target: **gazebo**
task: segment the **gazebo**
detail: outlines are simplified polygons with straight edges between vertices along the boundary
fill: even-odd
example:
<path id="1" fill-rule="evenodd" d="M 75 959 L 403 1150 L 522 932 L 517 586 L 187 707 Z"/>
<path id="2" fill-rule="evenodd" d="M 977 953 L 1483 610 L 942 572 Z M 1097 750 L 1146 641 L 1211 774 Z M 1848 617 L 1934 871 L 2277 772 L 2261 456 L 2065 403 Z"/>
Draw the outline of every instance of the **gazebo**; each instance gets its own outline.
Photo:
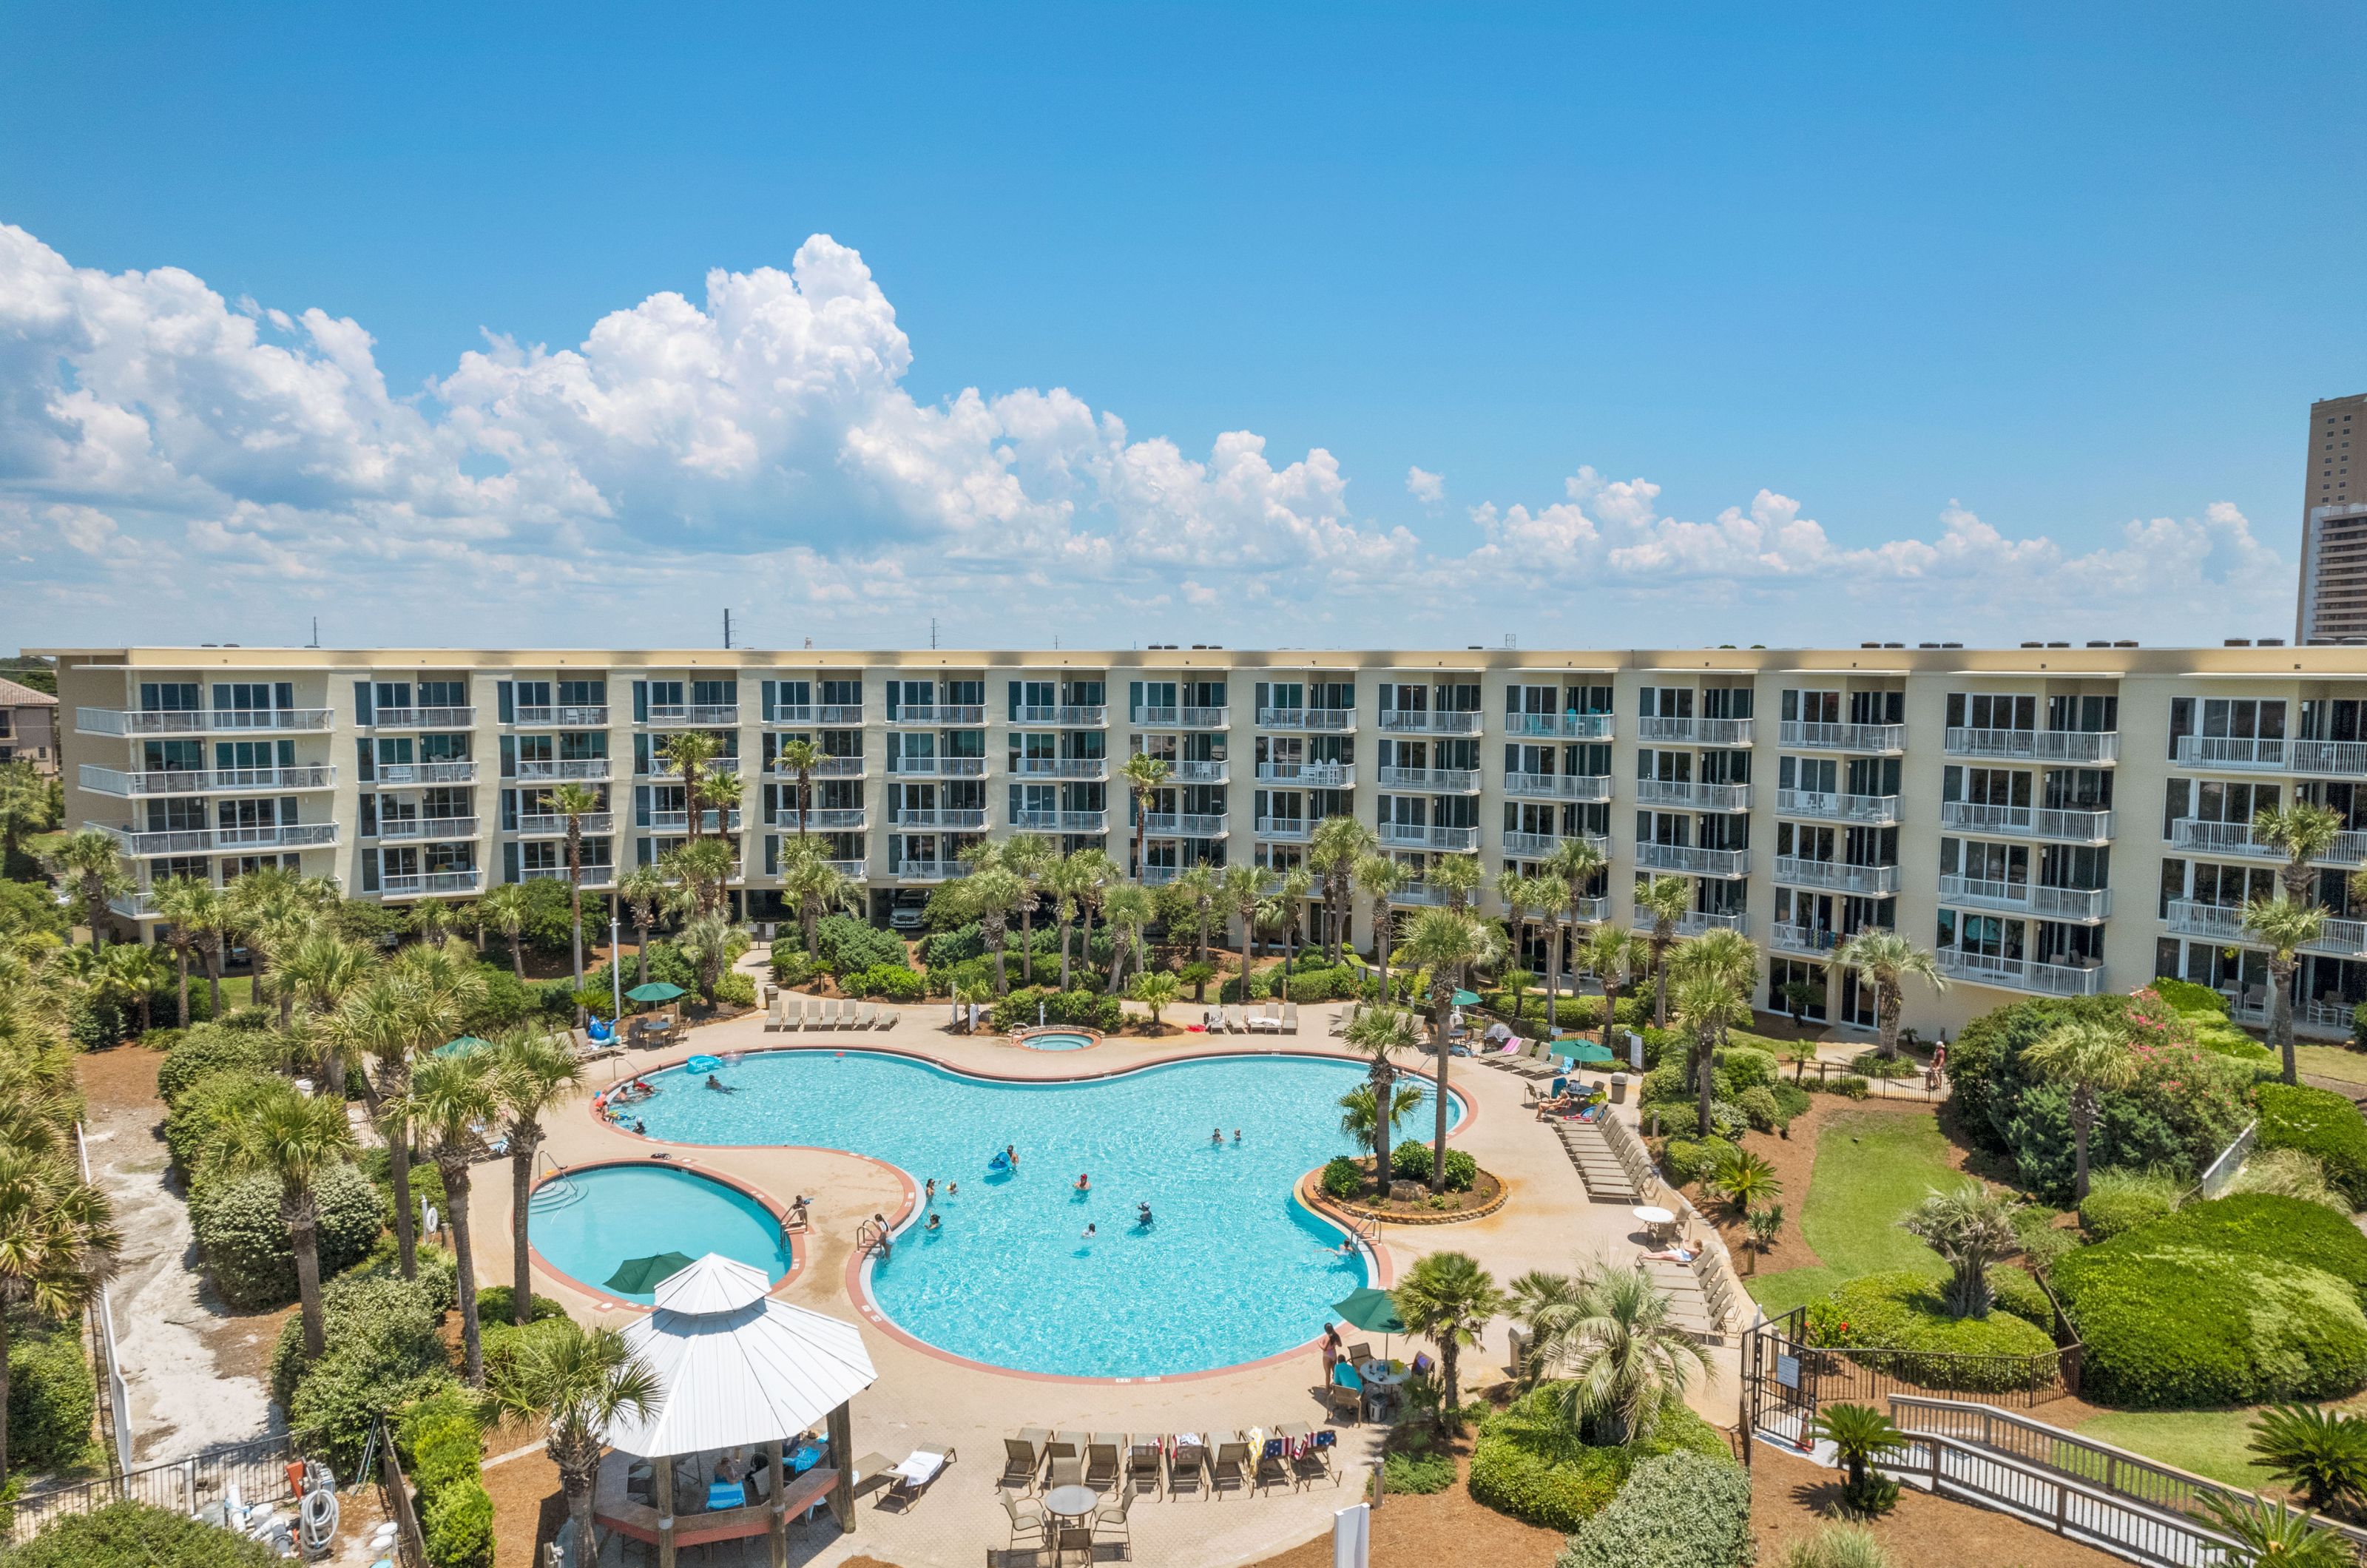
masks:
<path id="1" fill-rule="evenodd" d="M 624 1339 L 651 1371 L 663 1397 L 646 1416 L 616 1421 L 603 1436 L 615 1453 L 603 1467 L 595 1499 L 595 1518 L 605 1528 L 656 1546 L 658 1568 L 674 1568 L 677 1548 L 765 1535 L 774 1568 L 787 1563 L 787 1517 L 827 1500 L 844 1532 L 855 1528 L 850 1401 L 878 1377 L 855 1325 L 769 1298 L 764 1272 L 711 1252 L 656 1285 L 654 1312 L 623 1330 Z M 726 1506 L 699 1508 L 701 1499 L 675 1497 L 676 1461 L 753 1448 L 764 1455 L 759 1502 L 729 1499 L 739 1483 L 719 1483 Z M 629 1457 L 649 1461 L 651 1502 L 634 1498 Z M 826 1421 L 826 1452 L 806 1445 L 785 1454 L 784 1444 Z M 695 1509 L 677 1517 L 678 1500 Z"/>

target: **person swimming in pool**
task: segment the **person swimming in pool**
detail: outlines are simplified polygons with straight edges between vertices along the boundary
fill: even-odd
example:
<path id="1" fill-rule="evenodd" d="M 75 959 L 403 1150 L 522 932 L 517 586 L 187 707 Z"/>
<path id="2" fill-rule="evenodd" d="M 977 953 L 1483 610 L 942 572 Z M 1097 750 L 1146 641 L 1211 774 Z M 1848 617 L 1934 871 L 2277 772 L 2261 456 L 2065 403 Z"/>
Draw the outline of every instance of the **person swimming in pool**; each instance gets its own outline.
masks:
<path id="1" fill-rule="evenodd" d="M 925 1227 L 926 1231 L 933 1233 L 941 1229 L 941 1216 L 933 1210 L 929 1215 Z"/>
<path id="2" fill-rule="evenodd" d="M 1004 1153 L 1006 1161 L 1010 1168 L 1015 1172 L 1019 1163 L 1015 1149 L 1015 1145 L 1007 1145 Z"/>
<path id="3" fill-rule="evenodd" d="M 1082 1234 L 1081 1239 L 1092 1239 L 1095 1237 L 1097 1233 L 1097 1227 L 1093 1223 L 1089 1223 Z"/>
<path id="4" fill-rule="evenodd" d="M 1152 1226 L 1153 1221 L 1151 1206 L 1145 1201 L 1138 1203 L 1138 1225 L 1146 1228 Z"/>
<path id="5" fill-rule="evenodd" d="M 948 1197 L 957 1195 L 958 1190 L 958 1185 L 957 1181 L 948 1181 L 946 1191 Z"/>
<path id="6" fill-rule="evenodd" d="M 1224 1143 L 1222 1129 L 1218 1127 L 1212 1130 L 1210 1143 L 1214 1145 L 1219 1146 Z"/>
<path id="7" fill-rule="evenodd" d="M 705 1086 L 708 1089 L 726 1093 L 738 1092 L 735 1087 L 722 1084 L 717 1077 L 711 1074 L 707 1077 Z"/>
<path id="8" fill-rule="evenodd" d="M 1089 1174 L 1081 1172 L 1074 1184 L 1075 1191 L 1083 1192 L 1090 1190 L 1090 1182 Z"/>
<path id="9" fill-rule="evenodd" d="M 933 1176 L 927 1179 L 924 1186 L 924 1202 L 933 1202 L 936 1192 L 936 1182 Z"/>
<path id="10" fill-rule="evenodd" d="M 645 1124 L 641 1120 L 637 1118 L 633 1123 L 633 1129 L 637 1134 L 645 1135 L 646 1132 Z"/>
<path id="11" fill-rule="evenodd" d="M 1237 1128 L 1233 1131 L 1232 1143 L 1236 1145 L 1241 1145 L 1242 1137 L 1240 1130 Z"/>

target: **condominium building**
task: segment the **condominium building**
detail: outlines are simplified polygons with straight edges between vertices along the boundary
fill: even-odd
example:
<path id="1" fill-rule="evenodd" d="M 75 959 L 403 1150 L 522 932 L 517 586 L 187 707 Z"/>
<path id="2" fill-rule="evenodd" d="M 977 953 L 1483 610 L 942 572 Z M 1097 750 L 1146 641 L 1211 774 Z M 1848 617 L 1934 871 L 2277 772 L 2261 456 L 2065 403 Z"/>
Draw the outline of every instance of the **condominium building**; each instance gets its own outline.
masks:
<path id="1" fill-rule="evenodd" d="M 781 845 L 802 831 L 822 839 L 882 923 L 907 924 L 971 843 L 1024 829 L 1133 865 L 1137 808 L 1119 770 L 1133 752 L 1161 757 L 1172 770 L 1141 818 L 1144 876 L 1159 882 L 1196 863 L 1293 866 L 1323 818 L 1353 814 L 1418 874 L 1402 903 L 1438 902 L 1432 866 L 1469 855 L 1493 881 L 1583 837 L 1607 859 L 1580 916 L 1630 923 L 1641 878 L 1689 878 L 1687 932 L 1738 929 L 1767 953 L 1761 1006 L 1803 983 L 1828 1021 L 1871 1025 L 1871 988 L 1829 959 L 1837 942 L 1866 925 L 1895 928 L 1938 954 L 1948 993 L 1908 983 L 1907 1021 L 1942 1031 L 2017 997 L 2124 992 L 2167 975 L 2222 987 L 2248 1020 L 2265 1016 L 2268 960 L 2237 915 L 2281 863 L 2249 827 L 2259 808 L 2303 797 L 2340 810 L 2348 829 L 2320 864 L 2319 896 L 2335 914 L 2300 967 L 2296 1012 L 2305 1032 L 2341 1032 L 2367 989 L 2367 912 L 2350 900 L 2346 874 L 2367 859 L 2367 649 L 2234 646 L 2204 649 L 2056 644 L 1988 650 L 1938 645 L 1805 650 L 1335 652 L 1169 648 L 1058 653 L 335 650 L 239 648 L 59 649 L 70 821 L 113 832 L 135 876 L 119 919 L 153 932 L 152 886 L 171 874 L 224 880 L 273 863 L 335 877 L 351 895 L 396 902 L 471 897 L 502 883 L 564 877 L 564 824 L 549 797 L 562 781 L 593 789 L 604 807 L 583 822 L 590 889 L 684 840 L 692 807 L 663 755 L 668 736 L 689 728 L 715 737 L 719 769 L 746 781 L 740 809 L 702 822 L 739 849 L 735 902 L 750 919 L 778 919 Z M 801 738 L 820 753 L 803 819 L 782 748 Z M 1544 967 L 1539 920 L 1526 933 L 1526 966 Z M 1367 942 L 1371 908 L 1358 897 L 1353 935 Z"/>
<path id="2" fill-rule="evenodd" d="M 2305 480 L 2304 525 L 2296 641 L 2310 643 L 2367 637 L 2367 466 L 2353 473 L 2354 441 L 2367 443 L 2367 393 L 2315 402 L 2310 412 Z M 2367 460 L 2367 444 L 2357 454 Z"/>

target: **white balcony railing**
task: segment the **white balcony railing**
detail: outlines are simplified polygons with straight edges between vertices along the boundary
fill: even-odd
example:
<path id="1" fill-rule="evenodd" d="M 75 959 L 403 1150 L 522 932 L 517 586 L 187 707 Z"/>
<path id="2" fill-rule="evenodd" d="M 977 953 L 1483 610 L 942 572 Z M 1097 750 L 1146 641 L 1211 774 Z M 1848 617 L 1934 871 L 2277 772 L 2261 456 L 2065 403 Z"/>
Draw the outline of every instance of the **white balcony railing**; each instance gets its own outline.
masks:
<path id="1" fill-rule="evenodd" d="M 1608 714 L 1523 714 L 1509 715 L 1504 722 L 1507 736 L 1589 740 L 1606 740 L 1613 738 L 1615 729 L 1614 716 Z"/>
<path id="2" fill-rule="evenodd" d="M 1256 819 L 1256 837 L 1274 841 L 1301 842 L 1308 840 L 1311 834 L 1312 823 L 1305 818 L 1274 818 L 1261 817 Z"/>
<path id="3" fill-rule="evenodd" d="M 2353 1004 L 2331 998 L 2297 1001 L 2291 1011 L 2296 1032 L 2322 1038 L 2344 1039 L 2353 1032 Z M 2268 1006 L 2263 1001 L 2256 1003 L 2242 1002 L 2231 1004 L 2230 1014 L 2235 1022 L 2265 1029 L 2270 1021 Z"/>
<path id="4" fill-rule="evenodd" d="M 1872 866 L 1779 855 L 1774 862 L 1776 882 L 1871 897 L 1886 897 L 1897 894 L 1901 881 L 1898 866 Z"/>
<path id="5" fill-rule="evenodd" d="M 1226 836 L 1229 832 L 1227 816 L 1209 814 L 1148 813 L 1144 818 L 1146 834 L 1152 836 L 1206 838 Z"/>
<path id="6" fill-rule="evenodd" d="M 1378 712 L 1378 728 L 1384 732 L 1447 735 L 1478 735 L 1483 728 L 1483 715 L 1475 711 L 1399 709 L 1384 708 Z"/>
<path id="7" fill-rule="evenodd" d="M 1184 705 L 1179 709 L 1177 722 L 1182 728 L 1198 729 L 1222 729 L 1229 727 L 1229 709 L 1225 706 Z"/>
<path id="8" fill-rule="evenodd" d="M 415 762 L 376 762 L 372 769 L 377 785 L 417 785 L 472 783 L 476 779 L 478 764 L 474 760 Z"/>
<path id="9" fill-rule="evenodd" d="M 1781 951 L 1816 955 L 1829 955 L 1845 939 L 1829 928 L 1778 922 L 1770 928 L 1770 945 Z"/>
<path id="10" fill-rule="evenodd" d="M 568 831 L 569 818 L 562 813 L 530 813 L 518 816 L 514 831 L 521 836 L 544 837 L 564 837 Z M 585 836 L 605 835 L 614 831 L 615 815 L 609 811 L 583 813 L 580 818 L 580 832 Z"/>
<path id="11" fill-rule="evenodd" d="M 1592 897 L 1578 899 L 1575 919 L 1578 923 L 1599 922 L 1608 918 L 1610 901 L 1608 897 Z M 1566 901 L 1555 909 L 1544 913 L 1565 925 L 1571 924 L 1571 906 Z"/>
<path id="12" fill-rule="evenodd" d="M 519 761 L 515 764 L 515 777 L 521 781 L 559 780 L 605 780 L 610 777 L 610 760 L 604 757 L 596 758 Z"/>
<path id="13" fill-rule="evenodd" d="M 1687 912 L 1674 923 L 1675 935 L 1685 938 L 1697 937 L 1712 930 L 1728 930 L 1739 931 L 1744 929 L 1744 917 L 1737 913 L 1693 910 Z M 1637 929 L 1649 934 L 1655 918 L 1639 905 L 1633 908 L 1631 914 Z"/>
<path id="14" fill-rule="evenodd" d="M 1384 766 L 1378 769 L 1378 783 L 1382 788 L 1435 793 L 1477 793 L 1480 787 L 1480 775 L 1477 770 L 1415 768 Z"/>
<path id="15" fill-rule="evenodd" d="M 1352 732 L 1355 726 L 1354 709 L 1310 708 L 1259 708 L 1256 713 L 1256 724 L 1261 728 L 1331 733 Z"/>
<path id="16" fill-rule="evenodd" d="M 580 867 L 580 882 L 576 885 L 585 891 L 607 888 L 614 885 L 615 866 L 610 864 L 585 864 Z M 555 866 L 532 866 L 522 868 L 519 879 L 523 882 L 549 880 L 565 884 L 568 879 L 568 868 L 562 863 Z"/>
<path id="17" fill-rule="evenodd" d="M 1753 720 L 1747 718 L 1710 718 L 1645 716 L 1637 720 L 1638 739 L 1648 743 L 1739 746 L 1751 744 Z"/>
<path id="18" fill-rule="evenodd" d="M 867 807 L 810 807 L 806 813 L 803 826 L 807 831 L 861 831 L 867 826 Z M 792 831 L 800 828 L 796 806 L 791 802 L 778 807 L 773 820 L 773 826 Z"/>
<path id="19" fill-rule="evenodd" d="M 1503 785 L 1506 795 L 1527 798 L 1541 798 L 1581 802 L 1608 802 L 1613 796 L 1613 781 L 1609 776 L 1597 774 L 1544 774 L 1514 772 L 1504 774 Z"/>
<path id="20" fill-rule="evenodd" d="M 983 725 L 986 721 L 984 706 L 978 705 L 955 704 L 905 704 L 888 715 L 888 723 L 894 727 L 936 725 L 964 727 Z"/>
<path id="21" fill-rule="evenodd" d="M 2367 742 L 2301 739 L 2291 743 L 2291 767 L 2296 773 L 2367 778 Z"/>
<path id="22" fill-rule="evenodd" d="M 483 873 L 478 868 L 418 874 L 391 874 L 381 877 L 379 889 L 382 897 L 392 898 L 432 895 L 473 893 L 482 886 Z"/>
<path id="23" fill-rule="evenodd" d="M 1542 859 L 1549 857 L 1573 836 L 1558 834 L 1507 830 L 1501 834 L 1501 852 L 1506 858 Z M 1611 846 L 1607 836 L 1583 835 L 1583 840 L 1608 861 Z"/>
<path id="24" fill-rule="evenodd" d="M 1107 832 L 1108 813 L 1104 810 L 1042 809 L 1038 810 L 1025 809 L 1012 812 L 1011 824 L 1014 829 L 1079 834 L 1099 834 Z"/>
<path id="25" fill-rule="evenodd" d="M 109 897 L 108 907 L 111 912 L 125 919 L 141 919 L 155 918 L 157 914 L 153 891 L 140 890 L 130 893 Z"/>
<path id="26" fill-rule="evenodd" d="M 1707 811 L 1746 811 L 1750 809 L 1750 785 L 1648 779 L 1637 781 L 1635 796 L 1638 805 L 1676 807 Z"/>
<path id="27" fill-rule="evenodd" d="M 453 729 L 471 728 L 475 721 L 475 708 L 471 705 L 447 706 L 379 707 L 374 710 L 368 726 L 379 728 Z"/>
<path id="28" fill-rule="evenodd" d="M 515 705 L 513 724 L 519 727 L 545 727 L 572 728 L 604 728 L 609 724 L 609 708 L 605 705 Z"/>
<path id="29" fill-rule="evenodd" d="M 1099 781 L 1107 779 L 1109 764 L 1106 758 L 1055 758 L 1022 757 L 1011 762 L 1009 771 L 1014 777 Z"/>
<path id="30" fill-rule="evenodd" d="M 182 829 L 142 830 L 121 825 L 85 823 L 85 828 L 97 828 L 114 839 L 123 855 L 133 857 L 242 851 L 255 849 L 321 847 L 333 845 L 338 840 L 335 823 L 299 823 L 245 827 L 210 827 Z"/>
<path id="31" fill-rule="evenodd" d="M 1776 808 L 1779 815 L 1837 821 L 1877 825 L 1896 824 L 1897 818 L 1897 797 L 1894 795 L 1870 795 L 1779 788 L 1776 794 Z"/>
<path id="32" fill-rule="evenodd" d="M 1229 782 L 1229 762 L 1224 760 L 1183 760 L 1172 763 L 1171 779 L 1177 784 L 1224 784 Z"/>
<path id="33" fill-rule="evenodd" d="M 1636 864 L 1642 869 L 1726 878 L 1741 877 L 1748 874 L 1748 855 L 1746 851 L 1641 841 L 1636 848 Z"/>
<path id="34" fill-rule="evenodd" d="M 1270 761 L 1256 764 L 1256 778 L 1260 783 L 1295 784 L 1307 788 L 1345 789 L 1354 787 L 1356 764 L 1328 761 Z"/>
<path id="35" fill-rule="evenodd" d="M 76 729 L 84 734 L 134 735 L 271 731 L 324 730 L 330 728 L 333 716 L 328 708 L 286 709 L 206 709 L 150 711 L 76 707 Z"/>
<path id="36" fill-rule="evenodd" d="M 472 839 L 478 835 L 479 818 L 471 817 L 380 817 L 377 836 L 381 841 L 446 841 Z"/>
<path id="37" fill-rule="evenodd" d="M 678 728 L 718 728 L 736 726 L 739 721 L 739 705 L 725 704 L 649 705 L 645 723 L 651 727 Z"/>
<path id="38" fill-rule="evenodd" d="M 1478 827 L 1437 826 L 1386 822 L 1377 828 L 1379 841 L 1385 845 L 1460 852 L 1476 851 L 1480 847 L 1480 830 Z"/>
<path id="39" fill-rule="evenodd" d="M 334 787 L 335 769 L 328 765 L 235 769 L 127 772 L 85 763 L 79 766 L 80 786 L 87 791 L 121 797 L 180 795 L 315 790 Z"/>
<path id="40" fill-rule="evenodd" d="M 2018 882 L 1946 874 L 1939 878 L 1939 902 L 1957 907 L 2020 912 L 2048 919 L 2087 923 L 2109 917 L 2112 900 L 2111 889 L 2090 890 L 2045 886 Z"/>
<path id="41" fill-rule="evenodd" d="M 889 758 L 888 772 L 890 775 L 914 777 L 981 777 L 985 772 L 985 759 L 981 757 L 918 757 L 906 755 Z"/>
<path id="42" fill-rule="evenodd" d="M 686 810 L 675 811 L 651 811 L 640 827 L 651 834 L 687 833 L 689 815 Z M 708 833 L 739 832 L 743 819 L 741 810 L 733 807 L 725 816 L 713 809 L 702 810 L 700 820 L 701 831 Z"/>
<path id="43" fill-rule="evenodd" d="M 2176 898 L 2169 903 L 2165 923 L 2175 932 L 2225 944 L 2267 945 L 2245 928 L 2242 907 L 2212 904 Z M 2367 955 L 2367 921 L 2329 918 L 2323 922 L 2318 938 L 2304 944 L 2305 951 L 2357 959 Z"/>
<path id="44" fill-rule="evenodd" d="M 2111 732 L 1948 728 L 1943 734 L 1943 750 L 1948 755 L 1989 760 L 2074 763 L 2109 763 L 2117 761 L 2119 734 Z"/>
<path id="45" fill-rule="evenodd" d="M 844 756 L 832 755 L 819 758 L 810 771 L 812 778 L 840 778 L 863 776 L 865 760 L 860 756 Z M 774 770 L 776 775 L 792 778 L 796 776 L 793 770 L 785 769 L 776 762 Z"/>
<path id="46" fill-rule="evenodd" d="M 2112 813 L 2108 810 L 2064 809 L 1959 801 L 1942 803 L 1940 818 L 1944 826 L 1972 830 L 2090 843 L 2104 842 L 2112 837 Z"/>
<path id="47" fill-rule="evenodd" d="M 1956 980 L 2015 989 L 2041 995 L 2067 996 L 2097 995 L 2106 989 L 2103 965 L 2070 965 L 1976 953 L 1955 948 L 1941 948 L 1934 954 L 1941 971 Z"/>
<path id="48" fill-rule="evenodd" d="M 861 705 L 776 705 L 771 716 L 764 720 L 767 725 L 788 728 L 825 727 L 830 728 L 859 727 L 863 722 L 863 708 Z"/>
<path id="49" fill-rule="evenodd" d="M 2177 739 L 2174 749 L 2176 761 L 2181 764 L 2219 771 L 2282 772 L 2290 765 L 2292 742 L 2282 739 L 2183 736 Z"/>
<path id="50" fill-rule="evenodd" d="M 1782 746 L 1813 750 L 1893 755 L 1905 750 L 1906 728 L 1904 725 L 1818 722 L 1786 720 L 1779 721 L 1779 742 Z"/>
<path id="51" fill-rule="evenodd" d="M 1107 706 L 1097 705 L 1022 705 L 1017 723 L 1058 728 L 1102 728 L 1107 724 Z"/>
<path id="52" fill-rule="evenodd" d="M 987 811 L 982 807 L 890 808 L 889 828 L 894 831 L 928 830 L 982 830 L 987 825 Z"/>
<path id="53" fill-rule="evenodd" d="M 896 859 L 891 862 L 889 875 L 897 879 L 911 882 L 941 882 L 969 874 L 973 868 L 969 863 L 957 860 Z"/>

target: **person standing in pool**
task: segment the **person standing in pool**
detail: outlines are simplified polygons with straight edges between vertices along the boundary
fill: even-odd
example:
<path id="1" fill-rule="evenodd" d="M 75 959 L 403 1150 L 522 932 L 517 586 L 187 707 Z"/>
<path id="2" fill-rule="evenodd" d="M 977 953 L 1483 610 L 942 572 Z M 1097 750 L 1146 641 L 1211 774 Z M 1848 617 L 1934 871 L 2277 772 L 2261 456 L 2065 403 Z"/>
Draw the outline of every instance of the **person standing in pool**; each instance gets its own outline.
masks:
<path id="1" fill-rule="evenodd" d="M 1237 1127 L 1232 1134 L 1232 1143 L 1237 1146 L 1241 1144 L 1242 1136 L 1240 1130 Z"/>
<path id="2" fill-rule="evenodd" d="M 941 1216 L 933 1210 L 929 1214 L 925 1227 L 926 1231 L 933 1233 L 937 1232 L 941 1227 Z"/>
<path id="3" fill-rule="evenodd" d="M 1145 1201 L 1138 1203 L 1138 1225 L 1143 1228 L 1150 1228 L 1153 1223 L 1152 1210 L 1149 1202 Z"/>
<path id="4" fill-rule="evenodd" d="M 1221 1127 L 1212 1129 L 1211 1139 L 1211 1146 L 1221 1146 L 1224 1141 Z"/>
<path id="5" fill-rule="evenodd" d="M 1097 1227 L 1093 1223 L 1089 1223 L 1082 1234 L 1081 1239 L 1090 1240 L 1096 1236 Z"/>
<path id="6" fill-rule="evenodd" d="M 1009 1168 L 1014 1172 L 1018 1167 L 1019 1161 L 1015 1150 L 1015 1145 L 1007 1145 L 1004 1153 Z"/>
<path id="7" fill-rule="evenodd" d="M 936 1183 L 933 1176 L 926 1180 L 924 1190 L 924 1202 L 933 1204 L 936 1190 Z"/>
<path id="8" fill-rule="evenodd" d="M 1088 1192 L 1090 1189 L 1089 1173 L 1081 1172 L 1074 1185 L 1075 1190 L 1081 1193 Z"/>

